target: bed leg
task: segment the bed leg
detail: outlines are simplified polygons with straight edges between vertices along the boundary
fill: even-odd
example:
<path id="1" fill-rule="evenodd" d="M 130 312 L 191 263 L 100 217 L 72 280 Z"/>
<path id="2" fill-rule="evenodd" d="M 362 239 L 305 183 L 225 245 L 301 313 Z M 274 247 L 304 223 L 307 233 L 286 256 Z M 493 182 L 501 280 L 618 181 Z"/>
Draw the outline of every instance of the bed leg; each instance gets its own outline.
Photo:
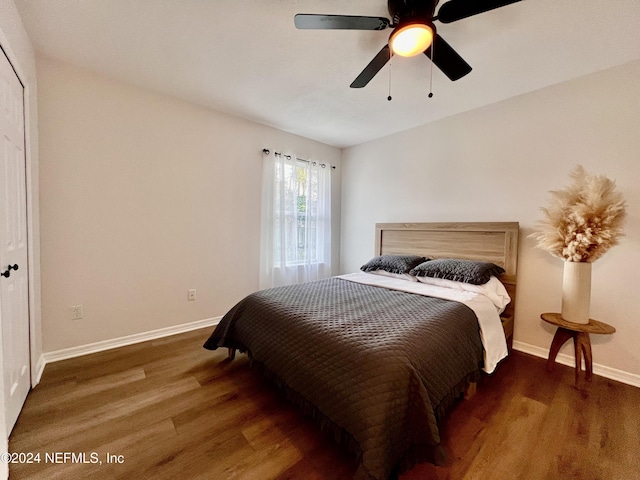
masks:
<path id="1" fill-rule="evenodd" d="M 476 393 L 477 389 L 477 382 L 470 382 L 465 390 L 464 397 L 467 400 L 471 399 Z"/>
<path id="2" fill-rule="evenodd" d="M 228 348 L 228 358 L 229 360 L 233 360 L 235 357 L 236 349 L 234 348 Z"/>

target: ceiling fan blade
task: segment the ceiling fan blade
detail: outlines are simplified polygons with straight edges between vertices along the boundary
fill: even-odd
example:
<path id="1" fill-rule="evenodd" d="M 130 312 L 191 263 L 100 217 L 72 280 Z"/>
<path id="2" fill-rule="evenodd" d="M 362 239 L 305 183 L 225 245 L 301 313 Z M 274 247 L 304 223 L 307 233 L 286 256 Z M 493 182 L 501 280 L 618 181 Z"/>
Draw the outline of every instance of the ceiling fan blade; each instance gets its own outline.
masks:
<path id="1" fill-rule="evenodd" d="M 384 30 L 389 26 L 390 22 L 387 18 L 381 17 L 334 15 L 302 14 L 295 14 L 294 21 L 296 28 L 301 29 L 342 29 L 365 30 Z"/>
<path id="2" fill-rule="evenodd" d="M 436 34 L 433 44 L 424 53 L 427 57 L 431 59 L 431 50 L 433 47 L 433 62 L 450 80 L 455 81 L 461 78 L 471 72 L 472 68 L 439 34 Z"/>
<path id="3" fill-rule="evenodd" d="M 367 85 L 369 82 L 390 59 L 390 49 L 388 44 L 386 44 L 371 61 L 360 74 L 352 83 L 349 87 L 354 88 L 361 88 Z"/>
<path id="4" fill-rule="evenodd" d="M 482 13 L 521 1 L 522 0 L 451 0 L 441 6 L 434 20 L 438 20 L 442 23 L 449 23 L 478 14 Z"/>

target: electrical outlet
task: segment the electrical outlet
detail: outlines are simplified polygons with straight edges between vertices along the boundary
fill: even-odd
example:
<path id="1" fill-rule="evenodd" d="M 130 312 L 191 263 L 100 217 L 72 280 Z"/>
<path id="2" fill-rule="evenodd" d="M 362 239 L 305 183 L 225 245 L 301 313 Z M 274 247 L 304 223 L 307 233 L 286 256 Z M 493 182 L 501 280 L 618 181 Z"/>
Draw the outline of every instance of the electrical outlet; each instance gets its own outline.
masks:
<path id="1" fill-rule="evenodd" d="M 196 289 L 189 289 L 188 292 L 188 300 L 191 301 L 195 301 L 196 299 Z"/>
<path id="2" fill-rule="evenodd" d="M 72 306 L 70 307 L 71 319 L 74 320 L 78 320 L 83 318 L 83 309 L 82 305 L 75 305 L 77 306 Z"/>

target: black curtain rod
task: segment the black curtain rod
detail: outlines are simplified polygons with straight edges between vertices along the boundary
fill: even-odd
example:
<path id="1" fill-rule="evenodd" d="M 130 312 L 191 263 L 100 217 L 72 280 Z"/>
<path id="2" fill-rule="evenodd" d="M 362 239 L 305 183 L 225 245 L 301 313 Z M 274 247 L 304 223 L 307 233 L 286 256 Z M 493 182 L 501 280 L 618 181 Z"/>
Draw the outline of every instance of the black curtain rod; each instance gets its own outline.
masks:
<path id="1" fill-rule="evenodd" d="M 295 160 L 307 163 L 315 164 L 317 162 L 309 160 L 300 158 L 295 156 Z M 274 155 L 279 156 L 284 156 L 287 160 L 291 160 L 292 159 L 291 155 L 285 155 L 279 152 L 274 152 Z M 271 153 L 269 149 L 265 148 L 264 147 L 263 152 L 265 155 L 269 155 Z M 327 164 L 321 163 L 318 164 L 323 168 L 324 168 L 328 165 Z M 335 170 L 336 168 L 335 166 L 329 165 L 330 168 Z"/>

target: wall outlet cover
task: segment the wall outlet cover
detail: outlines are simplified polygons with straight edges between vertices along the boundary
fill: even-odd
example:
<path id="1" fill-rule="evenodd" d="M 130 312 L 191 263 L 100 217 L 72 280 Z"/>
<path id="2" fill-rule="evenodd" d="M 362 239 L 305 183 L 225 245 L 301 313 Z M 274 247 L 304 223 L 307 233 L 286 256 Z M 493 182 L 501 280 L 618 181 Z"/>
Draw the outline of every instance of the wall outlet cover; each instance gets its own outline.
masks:
<path id="1" fill-rule="evenodd" d="M 71 317 L 72 320 L 78 320 L 83 318 L 83 306 L 81 305 L 75 305 L 77 306 L 72 306 L 70 307 Z"/>

